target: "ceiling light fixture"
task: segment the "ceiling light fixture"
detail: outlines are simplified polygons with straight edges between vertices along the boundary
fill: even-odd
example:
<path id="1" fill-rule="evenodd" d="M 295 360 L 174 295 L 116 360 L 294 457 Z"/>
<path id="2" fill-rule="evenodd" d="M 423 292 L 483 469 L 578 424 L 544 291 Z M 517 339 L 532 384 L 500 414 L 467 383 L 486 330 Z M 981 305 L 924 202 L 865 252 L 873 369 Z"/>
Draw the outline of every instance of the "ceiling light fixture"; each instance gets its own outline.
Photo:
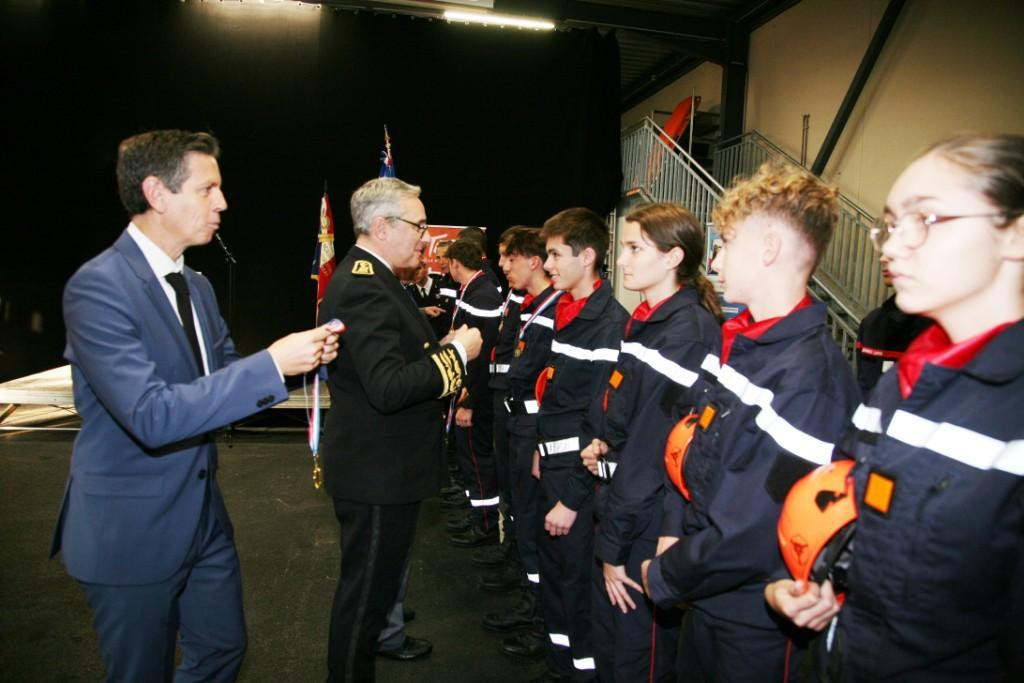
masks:
<path id="1" fill-rule="evenodd" d="M 446 10 L 443 16 L 450 21 L 457 21 L 503 27 L 513 27 L 537 30 L 552 30 L 556 27 L 551 21 L 503 15 L 474 12 L 467 12 L 452 10 Z"/>

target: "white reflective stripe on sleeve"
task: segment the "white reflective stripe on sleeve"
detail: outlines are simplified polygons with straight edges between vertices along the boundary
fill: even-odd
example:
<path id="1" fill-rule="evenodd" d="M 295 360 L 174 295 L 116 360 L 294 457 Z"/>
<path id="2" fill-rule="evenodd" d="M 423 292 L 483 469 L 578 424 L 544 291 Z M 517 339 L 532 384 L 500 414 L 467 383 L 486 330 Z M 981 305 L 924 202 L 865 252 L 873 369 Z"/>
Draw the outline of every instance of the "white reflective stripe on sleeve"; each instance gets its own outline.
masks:
<path id="1" fill-rule="evenodd" d="M 610 477 L 614 475 L 615 470 L 617 469 L 618 463 L 614 461 L 605 461 L 608 469 L 608 473 Z"/>
<path id="2" fill-rule="evenodd" d="M 540 325 L 548 329 L 554 329 L 554 323 L 553 319 L 545 317 L 538 316 L 534 318 L 531 324 L 535 324 Z"/>
<path id="3" fill-rule="evenodd" d="M 521 295 L 517 295 L 513 293 L 509 293 L 509 300 L 518 304 L 522 304 L 525 298 Z"/>
<path id="4" fill-rule="evenodd" d="M 881 410 L 860 404 L 851 419 L 854 426 L 859 430 L 880 433 L 882 432 L 881 419 Z"/>
<path id="5" fill-rule="evenodd" d="M 439 288 L 439 294 L 446 297 L 453 298 L 457 298 L 458 294 L 457 290 L 448 288 L 443 288 Z"/>
<path id="6" fill-rule="evenodd" d="M 771 403 L 774 395 L 771 391 L 757 386 L 727 364 L 720 367 L 718 382 L 732 392 L 745 404 L 760 408 L 754 422 L 775 441 L 779 446 L 803 459 L 818 465 L 824 465 L 831 461 L 834 444 L 823 441 L 792 426 L 772 408 Z"/>
<path id="7" fill-rule="evenodd" d="M 499 497 L 495 496 L 496 497 L 485 499 L 474 499 L 470 498 L 470 502 L 472 507 L 482 507 L 493 506 L 498 505 L 499 501 Z"/>
<path id="8" fill-rule="evenodd" d="M 606 348 L 588 349 L 553 340 L 551 347 L 551 352 L 568 356 L 579 360 L 594 361 L 602 361 L 615 362 L 618 357 L 618 350 Z"/>
<path id="9" fill-rule="evenodd" d="M 529 582 L 536 584 L 540 584 L 540 577 L 539 573 L 527 573 L 526 575 Z"/>
<path id="10" fill-rule="evenodd" d="M 699 376 L 692 371 L 664 357 L 656 350 L 635 342 L 623 342 L 621 344 L 621 352 L 634 356 L 659 373 L 680 385 L 691 388 Z"/>
<path id="11" fill-rule="evenodd" d="M 510 364 L 499 364 L 491 363 L 489 366 L 490 372 L 494 374 L 503 374 L 508 373 L 510 368 Z"/>
<path id="12" fill-rule="evenodd" d="M 549 638 L 551 642 L 555 645 L 565 647 L 570 647 L 570 643 L 569 638 L 567 634 L 549 633 Z"/>
<path id="13" fill-rule="evenodd" d="M 704 370 L 716 376 L 720 373 L 720 361 L 717 355 L 709 353 L 705 357 L 702 362 L 701 367 Z"/>
<path id="14" fill-rule="evenodd" d="M 579 438 L 576 436 L 559 440 L 543 442 L 538 445 L 538 449 L 542 456 L 552 455 L 580 450 Z"/>
<path id="15" fill-rule="evenodd" d="M 528 414 L 535 414 L 539 412 L 539 405 L 537 401 L 528 399 L 522 402 Z"/>
<path id="16" fill-rule="evenodd" d="M 891 437 L 909 445 L 927 449 L 972 467 L 985 470 L 996 469 L 1020 476 L 1024 474 L 1024 441 L 1018 440 L 1005 442 L 966 428 L 943 422 L 938 423 L 902 410 L 896 410 L 886 432 Z"/>
<path id="17" fill-rule="evenodd" d="M 576 659 L 574 657 L 573 662 L 574 667 L 578 670 L 595 670 L 595 660 L 591 656 L 586 658 Z"/>
<path id="18" fill-rule="evenodd" d="M 493 309 L 481 309 L 473 306 L 463 301 L 458 301 L 457 306 L 461 309 L 472 315 L 479 317 L 491 318 L 492 317 L 500 317 L 502 312 L 501 308 Z"/>

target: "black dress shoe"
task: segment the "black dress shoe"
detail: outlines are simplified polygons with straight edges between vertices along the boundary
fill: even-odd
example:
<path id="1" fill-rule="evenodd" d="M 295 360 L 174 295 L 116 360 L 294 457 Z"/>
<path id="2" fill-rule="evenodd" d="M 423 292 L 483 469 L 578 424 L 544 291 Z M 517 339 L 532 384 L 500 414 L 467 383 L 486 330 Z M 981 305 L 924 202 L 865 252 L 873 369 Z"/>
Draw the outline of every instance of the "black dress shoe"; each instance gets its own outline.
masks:
<path id="1" fill-rule="evenodd" d="M 472 526 L 464 532 L 450 535 L 448 538 L 450 544 L 459 547 L 476 547 L 482 545 L 498 543 L 499 535 L 497 526 L 492 526 L 488 531 L 476 526 Z"/>
<path id="2" fill-rule="evenodd" d="M 533 602 L 529 597 L 524 597 L 514 605 L 503 610 L 486 614 L 483 618 L 481 623 L 483 628 L 488 631 L 502 633 L 532 626 L 535 622 L 536 617 Z"/>
<path id="3" fill-rule="evenodd" d="M 403 622 L 408 623 L 412 621 L 416 618 L 416 613 L 415 609 L 410 608 L 403 606 Z"/>
<path id="4" fill-rule="evenodd" d="M 519 588 L 522 582 L 523 569 L 517 564 L 507 564 L 495 571 L 482 575 L 478 584 L 482 591 L 495 593 L 506 593 Z"/>
<path id="5" fill-rule="evenodd" d="M 503 639 L 499 645 L 500 652 L 507 655 L 529 659 L 540 659 L 544 657 L 545 653 L 545 646 L 543 638 L 532 632 L 527 632 Z"/>
<path id="6" fill-rule="evenodd" d="M 407 635 L 401 646 L 397 648 L 388 650 L 378 650 L 377 655 L 386 658 L 398 661 L 409 661 L 426 656 L 432 651 L 432 643 L 425 639 L 414 638 Z"/>
<path id="7" fill-rule="evenodd" d="M 446 529 L 450 532 L 462 532 L 466 531 L 471 527 L 472 523 L 470 516 L 468 514 L 451 517 L 445 523 Z"/>
<path id="8" fill-rule="evenodd" d="M 504 565 L 507 561 L 507 547 L 503 545 L 498 545 L 494 546 L 489 546 L 476 551 L 472 555 L 471 562 L 475 565 L 481 567 L 495 567 Z"/>

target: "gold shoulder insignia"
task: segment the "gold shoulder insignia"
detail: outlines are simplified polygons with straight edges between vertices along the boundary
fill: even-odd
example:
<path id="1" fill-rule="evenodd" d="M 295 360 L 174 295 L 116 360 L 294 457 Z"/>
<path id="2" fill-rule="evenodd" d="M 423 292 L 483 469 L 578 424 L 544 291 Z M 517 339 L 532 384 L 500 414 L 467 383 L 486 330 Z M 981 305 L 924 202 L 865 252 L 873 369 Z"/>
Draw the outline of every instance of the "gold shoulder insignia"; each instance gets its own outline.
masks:
<path id="1" fill-rule="evenodd" d="M 461 389 L 463 380 L 460 360 L 454 347 L 446 346 L 434 352 L 430 357 L 437 368 L 442 380 L 442 390 L 438 398 L 443 398 L 454 394 Z"/>
<path id="2" fill-rule="evenodd" d="M 374 274 L 373 264 L 367 260 L 356 260 L 353 266 L 352 274 L 363 276 L 373 276 Z"/>

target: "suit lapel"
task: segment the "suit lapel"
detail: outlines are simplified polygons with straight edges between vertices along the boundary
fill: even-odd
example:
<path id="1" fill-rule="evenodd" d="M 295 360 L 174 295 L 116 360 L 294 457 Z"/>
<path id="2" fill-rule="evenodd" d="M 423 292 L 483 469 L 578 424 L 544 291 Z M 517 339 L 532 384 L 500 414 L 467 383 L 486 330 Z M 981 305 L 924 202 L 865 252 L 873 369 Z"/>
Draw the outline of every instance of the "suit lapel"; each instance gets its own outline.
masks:
<path id="1" fill-rule="evenodd" d="M 174 342 L 180 355 L 189 360 L 187 367 L 191 369 L 194 365 L 192 351 L 181 323 L 155 274 L 139 248 L 126 230 L 117 241 L 114 246 L 124 258 L 135 275 L 140 281 L 150 309 L 167 329 L 170 337 Z M 204 328 L 204 338 L 207 333 Z M 194 374 L 194 370 L 189 371 Z"/>
<path id="2" fill-rule="evenodd" d="M 410 326 L 421 331 L 424 340 L 436 346 L 437 338 L 425 317 L 410 294 L 390 269 L 378 259 L 368 252 L 357 246 L 353 246 L 353 254 L 356 259 L 372 260 L 375 270 L 380 269 L 378 277 L 390 295 L 398 301 L 401 308 L 405 313 Z"/>

